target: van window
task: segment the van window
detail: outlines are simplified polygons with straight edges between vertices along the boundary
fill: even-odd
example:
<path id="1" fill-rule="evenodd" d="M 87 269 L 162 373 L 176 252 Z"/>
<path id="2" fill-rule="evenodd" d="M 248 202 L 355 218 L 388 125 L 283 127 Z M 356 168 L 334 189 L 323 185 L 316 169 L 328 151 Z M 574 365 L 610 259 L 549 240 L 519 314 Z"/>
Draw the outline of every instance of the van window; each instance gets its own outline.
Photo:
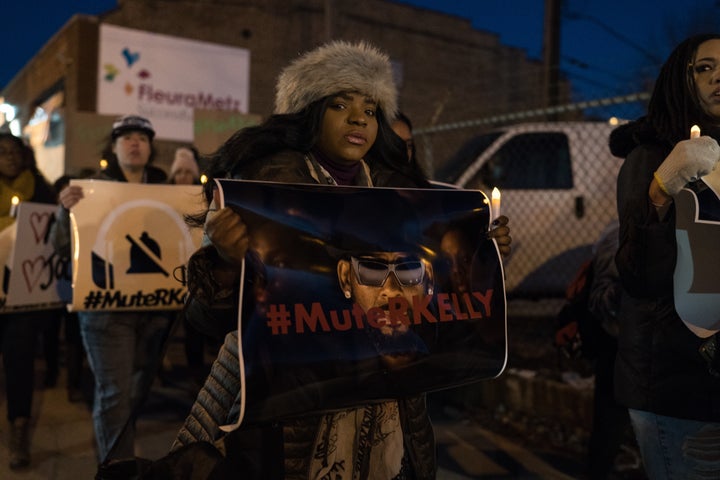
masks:
<path id="1" fill-rule="evenodd" d="M 496 131 L 477 136 L 464 144 L 445 165 L 441 166 L 435 173 L 435 179 L 448 183 L 455 183 L 464 172 L 466 168 L 500 137 L 505 131 Z"/>
<path id="2" fill-rule="evenodd" d="M 468 183 L 469 188 L 496 187 L 503 189 L 569 189 L 573 188 L 573 183 L 568 140 L 565 134 L 556 132 L 530 133 L 520 134 L 512 138 L 497 150 Z"/>

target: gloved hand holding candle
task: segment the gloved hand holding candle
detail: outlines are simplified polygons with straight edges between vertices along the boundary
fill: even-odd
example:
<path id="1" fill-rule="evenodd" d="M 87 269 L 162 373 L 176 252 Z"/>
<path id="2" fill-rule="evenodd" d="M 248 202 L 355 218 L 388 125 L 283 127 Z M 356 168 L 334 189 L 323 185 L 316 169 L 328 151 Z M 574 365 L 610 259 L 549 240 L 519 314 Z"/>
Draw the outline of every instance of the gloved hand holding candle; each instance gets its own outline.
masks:
<path id="1" fill-rule="evenodd" d="M 678 142 L 654 174 L 654 176 L 662 190 L 669 195 L 674 196 L 688 183 L 699 179 L 715 169 L 720 158 L 720 146 L 715 139 L 708 136 L 700 136 L 700 129 L 696 126 L 692 126 L 690 139 Z"/>

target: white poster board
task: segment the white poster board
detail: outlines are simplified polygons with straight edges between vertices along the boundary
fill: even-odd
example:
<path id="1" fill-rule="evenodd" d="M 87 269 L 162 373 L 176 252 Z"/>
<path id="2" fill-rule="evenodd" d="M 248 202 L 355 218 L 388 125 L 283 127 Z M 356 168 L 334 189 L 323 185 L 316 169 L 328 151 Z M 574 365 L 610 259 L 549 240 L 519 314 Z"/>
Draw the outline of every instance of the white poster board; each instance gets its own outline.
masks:
<path id="1" fill-rule="evenodd" d="M 677 257 L 674 275 L 674 299 L 677 313 L 691 331 L 700 337 L 706 338 L 720 329 L 720 283 L 718 275 L 720 268 L 720 257 L 717 253 L 717 246 L 720 242 L 720 170 L 702 178 L 704 182 L 698 182 L 699 187 L 695 190 L 684 188 L 675 196 Z"/>
<path id="2" fill-rule="evenodd" d="M 202 230 L 198 228 L 189 229 L 183 215 L 200 213 L 204 208 L 201 186 L 140 184 L 95 180 L 72 180 L 71 185 L 81 186 L 84 198 L 71 209 L 73 262 L 73 287 L 72 310 L 79 311 L 110 310 L 175 310 L 182 307 L 186 292 L 185 279 L 185 265 L 191 254 L 200 246 Z"/>
<path id="3" fill-rule="evenodd" d="M 193 142 L 193 110 L 198 109 L 229 111 L 248 113 L 250 50 L 158 34 L 111 25 L 101 24 L 100 29 L 97 113 L 110 115 L 137 114 L 150 118 L 159 139 Z"/>
<path id="4" fill-rule="evenodd" d="M 48 232 L 55 218 L 56 205 L 27 202 L 20 202 L 17 208 L 16 222 L 0 234 L 0 250 L 7 253 L 3 275 L 3 287 L 0 294 L 0 305 L 7 309 L 12 310 L 22 307 L 22 309 L 37 309 L 62 306 L 57 290 L 57 278 L 65 273 L 65 265 L 55 253 L 49 239 Z"/>

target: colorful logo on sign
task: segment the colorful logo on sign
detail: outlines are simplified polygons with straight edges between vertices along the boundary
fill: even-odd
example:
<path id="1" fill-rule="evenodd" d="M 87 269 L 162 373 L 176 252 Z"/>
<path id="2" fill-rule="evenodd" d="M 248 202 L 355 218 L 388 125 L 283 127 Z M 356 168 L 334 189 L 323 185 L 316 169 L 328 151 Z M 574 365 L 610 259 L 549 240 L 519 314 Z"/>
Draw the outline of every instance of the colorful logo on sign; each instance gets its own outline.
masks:
<path id="1" fill-rule="evenodd" d="M 114 82 L 115 78 L 125 69 L 131 69 L 140 61 L 141 57 L 140 51 L 131 50 L 131 48 L 126 46 L 121 49 L 120 52 L 121 61 L 123 65 L 120 67 L 113 63 L 106 63 L 103 67 L 105 73 L 104 78 L 106 82 Z M 145 68 L 140 68 L 134 75 L 142 81 L 150 79 L 152 76 L 149 70 Z M 135 90 L 135 86 L 128 80 L 123 87 L 123 90 L 128 97 L 133 94 Z"/>

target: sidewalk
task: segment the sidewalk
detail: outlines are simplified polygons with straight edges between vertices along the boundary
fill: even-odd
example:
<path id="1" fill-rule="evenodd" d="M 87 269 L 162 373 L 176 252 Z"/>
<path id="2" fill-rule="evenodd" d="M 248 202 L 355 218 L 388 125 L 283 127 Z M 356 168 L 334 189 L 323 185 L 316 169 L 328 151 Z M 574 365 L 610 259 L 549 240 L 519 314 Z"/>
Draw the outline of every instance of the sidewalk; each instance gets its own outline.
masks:
<path id="1" fill-rule="evenodd" d="M 36 386 L 33 409 L 33 425 L 31 433 L 31 466 L 25 470 L 11 471 L 8 466 L 8 423 L 6 417 L 5 377 L 0 368 L 0 480 L 84 480 L 94 478 L 97 466 L 89 392 L 87 402 L 70 403 L 68 399 L 66 387 L 66 370 L 62 366 L 56 386 L 52 388 L 43 388 L 44 362 L 40 358 L 36 362 Z M 169 346 L 168 357 L 179 361 L 166 376 L 168 381 L 164 383 L 157 380 L 137 422 L 137 456 L 156 459 L 167 453 L 187 413 L 194 398 L 189 384 L 183 382 L 185 366 L 179 362 L 183 358 L 181 341 L 173 338 Z"/>
<path id="2" fill-rule="evenodd" d="M 459 408 L 460 416 L 468 420 L 479 408 L 494 417 L 502 410 L 501 422 L 504 430 L 520 432 L 522 437 L 536 437 L 536 429 L 548 430 L 547 425 L 538 421 L 545 418 L 556 426 L 551 433 L 560 440 L 558 446 L 568 448 L 573 444 L 578 455 L 582 455 L 583 441 L 578 441 L 577 432 L 587 430 L 592 412 L 592 387 L 588 385 L 570 385 L 558 378 L 564 369 L 558 363 L 551 341 L 552 321 L 510 315 L 508 321 L 510 359 L 506 370 L 499 378 L 438 394 L 442 405 L 449 396 Z M 12 472 L 8 467 L 8 431 L 4 374 L 0 367 L 0 480 L 84 480 L 94 478 L 97 466 L 92 425 L 89 384 L 86 402 L 70 403 L 67 397 L 65 367 L 61 366 L 56 388 L 42 388 L 45 365 L 41 358 L 36 363 L 36 381 L 31 448 L 31 464 L 28 469 Z M 182 332 L 177 332 L 170 340 L 167 357 L 173 366 L 164 376 L 165 382 L 157 380 L 137 423 L 137 455 L 145 458 L 156 459 L 166 454 L 189 410 L 196 392 L 187 380 Z M 443 470 L 442 479 L 474 478 Z M 488 427 L 495 422 L 478 418 L 480 424 Z M 443 459 L 446 469 L 458 461 Z"/>

